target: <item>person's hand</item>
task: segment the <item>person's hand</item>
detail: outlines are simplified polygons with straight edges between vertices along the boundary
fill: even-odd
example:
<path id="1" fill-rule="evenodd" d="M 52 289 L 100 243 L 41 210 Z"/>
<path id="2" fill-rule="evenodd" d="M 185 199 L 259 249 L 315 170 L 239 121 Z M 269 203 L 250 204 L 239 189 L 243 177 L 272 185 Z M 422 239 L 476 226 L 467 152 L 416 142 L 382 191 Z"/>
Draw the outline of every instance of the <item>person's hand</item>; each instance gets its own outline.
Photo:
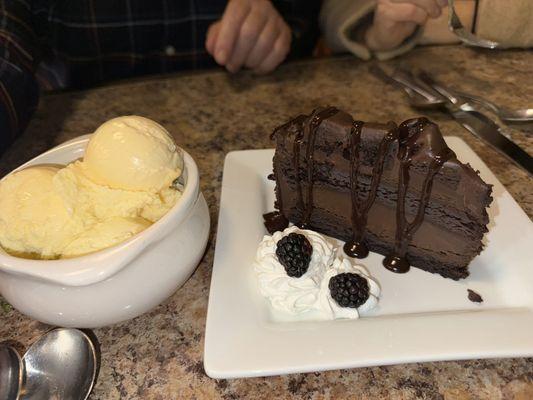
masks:
<path id="1" fill-rule="evenodd" d="M 291 30 L 269 0 L 230 0 L 221 19 L 210 26 L 207 33 L 205 48 L 215 59 L 218 64 L 223 66 L 232 73 L 246 67 L 251 69 L 258 73 L 266 73 L 275 69 L 286 57 L 290 49 L 291 37 Z"/>
<path id="2" fill-rule="evenodd" d="M 418 25 L 424 25 L 429 18 L 437 18 L 441 15 L 443 7 L 447 6 L 448 0 L 378 0 L 374 15 L 373 23 L 368 29 L 365 34 L 365 40 L 367 45 L 371 50 L 378 51 L 390 50 L 398 46 L 408 37 L 414 32 Z"/>

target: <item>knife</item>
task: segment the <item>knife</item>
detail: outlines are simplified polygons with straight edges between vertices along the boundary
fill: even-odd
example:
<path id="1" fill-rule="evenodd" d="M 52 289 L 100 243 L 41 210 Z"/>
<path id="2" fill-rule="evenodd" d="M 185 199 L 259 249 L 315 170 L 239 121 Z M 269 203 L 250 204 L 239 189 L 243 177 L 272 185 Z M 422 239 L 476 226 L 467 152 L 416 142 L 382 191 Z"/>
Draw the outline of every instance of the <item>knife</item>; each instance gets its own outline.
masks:
<path id="1" fill-rule="evenodd" d="M 456 96 L 436 81 L 425 72 L 420 72 L 419 77 L 422 81 L 430 86 L 448 101 L 445 105 L 445 109 L 462 125 L 477 137 L 507 157 L 517 165 L 525 170 L 531 175 L 533 175 L 533 158 L 525 151 L 502 133 L 499 126 L 493 121 L 485 115 L 476 110 L 466 101 Z"/>

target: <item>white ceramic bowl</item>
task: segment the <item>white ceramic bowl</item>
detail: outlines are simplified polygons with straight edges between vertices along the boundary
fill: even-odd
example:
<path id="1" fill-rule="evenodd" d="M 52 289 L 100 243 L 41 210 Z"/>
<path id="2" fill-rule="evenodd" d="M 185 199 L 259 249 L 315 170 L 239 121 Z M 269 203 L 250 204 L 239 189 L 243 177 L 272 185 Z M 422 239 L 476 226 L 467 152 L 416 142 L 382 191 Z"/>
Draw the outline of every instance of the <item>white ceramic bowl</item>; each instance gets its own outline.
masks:
<path id="1" fill-rule="evenodd" d="M 112 324 L 133 318 L 152 309 L 166 299 L 189 278 L 203 255 L 209 234 L 210 220 L 207 204 L 199 188 L 199 175 L 197 167 L 191 156 L 184 151 L 184 157 L 186 185 L 181 199 L 158 221 L 142 232 L 121 244 L 87 255 L 70 259 L 50 260 L 31 260 L 11 256 L 0 248 L 0 292 L 11 305 L 21 312 L 35 319 L 46 323 L 65 327 L 94 328 Z M 83 156 L 90 135 L 86 135 L 65 143 L 46 152 L 18 168 L 44 163 L 65 164 Z"/>

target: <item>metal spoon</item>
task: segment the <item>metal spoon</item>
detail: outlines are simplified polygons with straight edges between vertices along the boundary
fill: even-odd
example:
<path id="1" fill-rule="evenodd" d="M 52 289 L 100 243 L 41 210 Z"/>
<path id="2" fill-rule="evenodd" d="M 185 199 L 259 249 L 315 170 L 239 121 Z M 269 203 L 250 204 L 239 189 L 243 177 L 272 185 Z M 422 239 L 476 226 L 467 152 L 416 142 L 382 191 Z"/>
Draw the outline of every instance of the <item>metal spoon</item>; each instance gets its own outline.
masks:
<path id="1" fill-rule="evenodd" d="M 23 372 L 23 363 L 17 351 L 12 347 L 6 344 L 0 344 L 0 399 L 5 400 L 17 400 L 22 386 Z"/>
<path id="2" fill-rule="evenodd" d="M 512 110 L 501 107 L 490 101 L 478 96 L 455 90 L 448 90 L 456 96 L 472 102 L 494 112 L 502 122 L 509 122 L 520 123 L 533 121 L 533 108 L 517 109 Z M 438 107 L 442 105 L 444 100 L 439 93 L 435 92 L 432 87 L 427 85 L 427 82 L 420 78 L 424 75 L 429 76 L 424 71 L 420 71 L 416 76 L 408 72 L 401 70 L 395 73 L 402 77 L 402 82 L 411 87 L 415 92 L 423 97 L 422 106 L 425 107 L 431 106 Z M 411 100 L 413 107 L 419 105 L 416 96 L 411 96 Z"/>
<path id="3" fill-rule="evenodd" d="M 89 337 L 82 330 L 59 328 L 50 331 L 35 342 L 28 350 L 23 358 L 26 375 L 21 400 L 45 400 L 56 399 L 83 400 L 87 399 L 95 382 L 98 362 L 95 346 Z"/>
<path id="4" fill-rule="evenodd" d="M 529 122 L 533 121 L 533 108 L 519 109 L 513 110 L 509 110 L 502 107 L 498 106 L 494 103 L 481 97 L 469 94 L 463 92 L 455 91 L 456 94 L 464 98 L 472 101 L 479 104 L 492 111 L 503 121 L 514 122 Z"/>

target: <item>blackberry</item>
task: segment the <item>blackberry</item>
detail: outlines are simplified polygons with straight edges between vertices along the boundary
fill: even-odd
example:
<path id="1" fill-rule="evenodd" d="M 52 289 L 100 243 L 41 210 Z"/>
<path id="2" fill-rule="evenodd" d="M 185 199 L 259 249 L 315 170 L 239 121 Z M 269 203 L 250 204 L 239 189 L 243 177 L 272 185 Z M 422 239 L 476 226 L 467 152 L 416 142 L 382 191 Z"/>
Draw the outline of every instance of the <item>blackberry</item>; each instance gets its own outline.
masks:
<path id="1" fill-rule="evenodd" d="M 339 306 L 344 307 L 357 308 L 366 302 L 369 297 L 369 287 L 367 279 L 355 273 L 342 273 L 331 277 L 328 285 L 332 298 L 337 302 Z"/>
<path id="2" fill-rule="evenodd" d="M 278 241 L 276 250 L 276 254 L 280 263 L 284 266 L 288 276 L 299 278 L 307 271 L 310 263 L 312 252 L 312 246 L 308 240 L 303 234 L 291 233 Z"/>

